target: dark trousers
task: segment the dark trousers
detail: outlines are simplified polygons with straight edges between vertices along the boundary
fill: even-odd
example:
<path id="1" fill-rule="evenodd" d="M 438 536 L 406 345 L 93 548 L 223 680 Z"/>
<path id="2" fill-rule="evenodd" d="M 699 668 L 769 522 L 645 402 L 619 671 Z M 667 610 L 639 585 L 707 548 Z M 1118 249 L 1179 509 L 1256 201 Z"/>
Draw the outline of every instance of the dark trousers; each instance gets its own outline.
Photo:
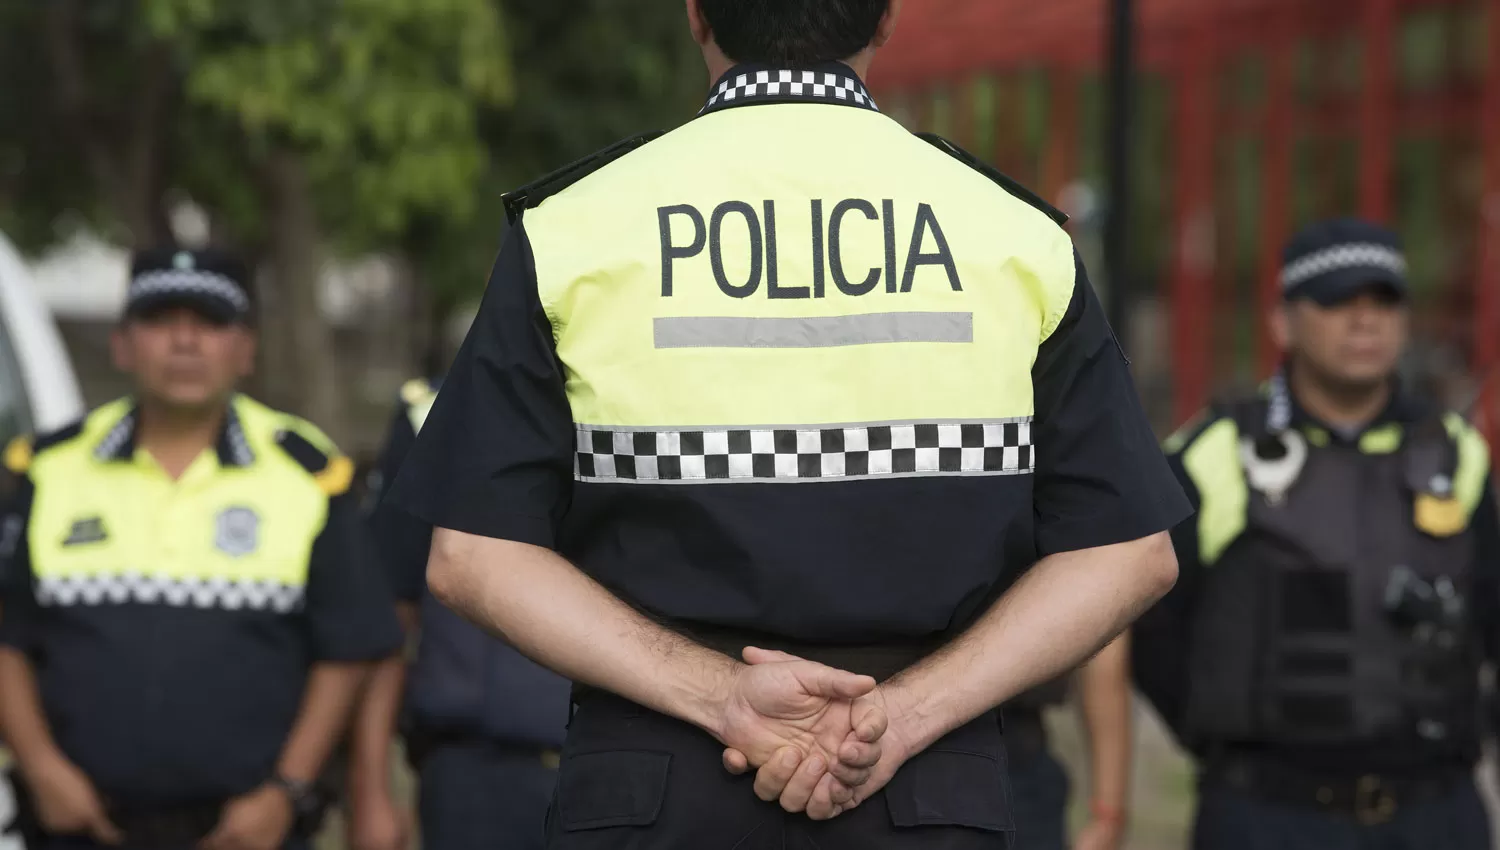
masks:
<path id="1" fill-rule="evenodd" d="M 721 744 L 696 728 L 619 699 L 598 693 L 583 697 L 573 717 L 563 757 L 557 796 L 547 822 L 549 850 L 1009 850 L 1011 824 L 1005 777 L 1005 754 L 996 717 L 991 714 L 954 732 L 908 762 L 886 788 L 858 808 L 824 823 L 785 813 L 776 804 L 761 802 L 753 793 L 753 776 L 734 777 L 723 770 Z"/>
<path id="2" fill-rule="evenodd" d="M 1009 758 L 1012 812 L 1016 826 L 1014 850 L 1067 850 L 1068 844 L 1066 823 L 1070 784 L 1067 773 L 1048 748 L 1044 737 L 1034 741 L 1013 734 L 1006 737 Z"/>
<path id="3" fill-rule="evenodd" d="M 1310 807 L 1291 806 L 1266 802 L 1240 791 L 1212 785 L 1202 786 L 1193 840 L 1194 850 L 1491 850 L 1490 831 L 1487 815 L 1477 790 L 1472 783 L 1461 783 L 1450 796 L 1400 808 L 1386 824 L 1362 825 L 1351 817 L 1325 813 Z"/>
<path id="4" fill-rule="evenodd" d="M 544 845 L 544 827 L 547 810 L 556 786 L 557 770 L 544 762 L 540 752 L 511 751 L 479 742 L 472 744 L 443 744 L 423 756 L 419 771 L 419 805 L 423 847 L 427 850 L 540 850 Z"/>

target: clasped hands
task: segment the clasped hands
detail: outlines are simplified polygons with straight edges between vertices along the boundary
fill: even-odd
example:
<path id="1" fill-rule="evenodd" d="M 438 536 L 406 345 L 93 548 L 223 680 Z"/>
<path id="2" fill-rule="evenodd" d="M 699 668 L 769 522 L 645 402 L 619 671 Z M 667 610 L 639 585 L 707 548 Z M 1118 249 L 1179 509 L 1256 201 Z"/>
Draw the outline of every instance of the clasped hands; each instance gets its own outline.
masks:
<path id="1" fill-rule="evenodd" d="M 804 812 L 813 820 L 828 820 L 856 807 L 884 787 L 911 754 L 905 732 L 892 719 L 891 694 L 871 677 L 857 675 L 783 653 L 747 647 L 743 654 L 747 665 L 738 669 L 723 700 L 723 712 L 716 735 L 725 746 L 724 767 L 736 776 L 756 770 L 755 792 L 762 801 L 777 801 L 788 812 Z"/>

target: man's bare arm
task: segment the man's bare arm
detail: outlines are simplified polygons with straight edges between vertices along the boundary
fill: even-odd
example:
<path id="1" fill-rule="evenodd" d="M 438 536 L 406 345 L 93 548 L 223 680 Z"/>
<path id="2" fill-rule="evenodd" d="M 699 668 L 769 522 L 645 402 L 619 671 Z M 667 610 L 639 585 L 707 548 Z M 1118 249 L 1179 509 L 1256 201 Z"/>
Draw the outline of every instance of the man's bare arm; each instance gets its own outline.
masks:
<path id="1" fill-rule="evenodd" d="M 566 677 L 614 693 L 642 705 L 693 724 L 744 754 L 755 767 L 785 757 L 796 767 L 798 750 L 811 766 L 824 765 L 846 783 L 864 783 L 881 755 L 878 740 L 885 730 L 884 712 L 877 706 L 855 706 L 852 701 L 873 691 L 875 680 L 800 659 L 749 666 L 693 642 L 641 615 L 552 551 L 535 546 L 439 529 L 435 532 L 427 579 L 430 591 L 457 612 L 503 638 L 532 659 Z M 800 812 L 801 800 L 784 796 L 782 806 Z M 775 799 L 782 787 L 762 798 Z"/>
<path id="2" fill-rule="evenodd" d="M 1161 533 L 1137 541 L 1050 556 L 1034 566 L 980 620 L 959 638 L 881 687 L 891 710 L 891 725 L 919 752 L 940 737 L 1007 700 L 1072 669 L 1119 635 L 1129 624 L 1169 590 L 1176 580 L 1176 558 L 1167 534 Z"/>
<path id="3" fill-rule="evenodd" d="M 718 735 L 722 723 L 721 710 L 739 662 L 694 643 L 641 615 L 552 551 L 531 545 L 436 529 L 428 569 L 428 587 L 439 600 L 464 617 L 507 640 L 526 656 L 570 679 L 604 689 Z"/>
<path id="4" fill-rule="evenodd" d="M 1082 714 L 1089 744 L 1091 793 L 1090 800 L 1091 823 L 1085 830 L 1085 836 L 1094 842 L 1087 845 L 1080 839 L 1079 846 L 1116 847 L 1123 831 L 1130 780 L 1132 745 L 1132 698 L 1129 669 L 1129 632 L 1125 632 L 1080 669 L 1079 676 L 1079 694 Z"/>
<path id="5" fill-rule="evenodd" d="M 314 782 L 319 776 L 328 758 L 348 727 L 357 699 L 371 669 L 369 663 L 319 662 L 311 668 L 299 713 L 277 763 L 277 773 L 288 779 L 304 782 Z"/>
<path id="6" fill-rule="evenodd" d="M 405 684 L 407 659 L 404 651 L 375 665 L 364 687 L 350 732 L 350 760 L 349 795 L 356 804 L 364 798 L 388 796 L 391 773 L 390 756 L 393 746 Z M 416 604 L 402 602 L 397 604 L 397 615 L 409 640 L 419 628 L 420 614 Z"/>

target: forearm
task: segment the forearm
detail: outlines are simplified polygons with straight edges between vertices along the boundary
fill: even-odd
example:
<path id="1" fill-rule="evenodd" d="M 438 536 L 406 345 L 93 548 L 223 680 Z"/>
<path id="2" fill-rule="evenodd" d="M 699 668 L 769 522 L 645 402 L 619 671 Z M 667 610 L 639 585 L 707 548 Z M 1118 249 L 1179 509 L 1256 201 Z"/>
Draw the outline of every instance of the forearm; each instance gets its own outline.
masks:
<path id="1" fill-rule="evenodd" d="M 64 757 L 56 744 L 44 713 L 32 665 L 23 653 L 13 648 L 0 648 L 0 732 L 23 773 L 29 773 L 37 766 L 48 760 Z"/>
<path id="2" fill-rule="evenodd" d="M 388 792 L 391 773 L 390 757 L 405 688 L 407 655 L 403 652 L 376 664 L 368 678 L 353 721 L 350 739 L 349 793 L 353 797 Z M 415 635 L 419 627 L 419 616 L 416 604 L 400 603 L 397 607 L 398 617 L 409 640 Z"/>
<path id="3" fill-rule="evenodd" d="M 285 778 L 311 783 L 320 775 L 330 754 L 348 727 L 357 698 L 370 670 L 370 664 L 363 663 L 322 662 L 314 665 L 310 673 L 299 714 L 277 763 L 277 773 Z"/>
<path id="4" fill-rule="evenodd" d="M 1090 764 L 1091 800 L 1095 805 L 1119 812 L 1126 808 L 1130 776 L 1132 745 L 1131 709 L 1132 701 L 1129 678 L 1129 648 L 1130 634 L 1126 631 L 1085 665 L 1080 672 L 1080 703 L 1090 748 Z"/>
<path id="5" fill-rule="evenodd" d="M 977 623 L 952 643 L 893 679 L 884 689 L 893 719 L 916 752 L 926 748 L 943 735 L 1026 690 L 1072 669 L 1122 632 L 1137 617 L 1170 588 L 1175 576 L 1175 559 L 1165 533 L 1133 542 L 1052 556 L 1036 564 Z"/>
<path id="6" fill-rule="evenodd" d="M 427 581 L 432 592 L 452 609 L 512 644 L 522 653 L 567 678 L 617 694 L 642 705 L 693 724 L 717 736 L 721 733 L 719 709 L 739 662 L 690 641 L 639 614 L 551 550 L 439 529 L 435 534 Z"/>

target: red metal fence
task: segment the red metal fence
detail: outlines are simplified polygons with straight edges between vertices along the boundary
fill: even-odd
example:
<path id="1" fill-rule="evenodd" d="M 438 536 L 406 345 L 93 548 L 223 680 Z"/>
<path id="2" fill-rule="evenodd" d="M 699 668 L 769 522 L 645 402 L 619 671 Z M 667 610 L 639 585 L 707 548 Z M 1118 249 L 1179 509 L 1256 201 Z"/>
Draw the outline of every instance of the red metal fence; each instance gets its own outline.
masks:
<path id="1" fill-rule="evenodd" d="M 1230 373 L 1269 372 L 1277 361 L 1263 318 L 1277 303 L 1281 245 L 1295 226 L 1316 216 L 1354 213 L 1393 224 L 1406 235 L 1419 285 L 1419 331 L 1428 347 L 1454 353 L 1440 370 L 1467 372 L 1471 386 L 1489 387 L 1475 413 L 1494 441 L 1500 428 L 1500 0 L 1138 0 L 1143 85 L 1160 96 L 1162 149 L 1143 146 L 1140 178 L 1158 182 L 1159 204 L 1140 215 L 1136 232 L 1156 236 L 1164 248 L 1146 249 L 1133 278 L 1157 281 L 1172 314 L 1170 355 L 1174 417 L 1181 422 L 1205 402 L 1212 385 Z M 1103 0 L 908 0 L 897 38 L 878 61 L 871 85 L 912 122 L 947 132 L 1053 199 L 1083 172 L 1100 105 L 1096 96 L 1085 110 L 1083 93 L 1097 92 L 1106 17 Z M 1039 90 L 1045 116 L 1028 144 L 1026 125 L 1034 121 Z M 1225 352 L 1246 336 L 1253 352 Z"/>

